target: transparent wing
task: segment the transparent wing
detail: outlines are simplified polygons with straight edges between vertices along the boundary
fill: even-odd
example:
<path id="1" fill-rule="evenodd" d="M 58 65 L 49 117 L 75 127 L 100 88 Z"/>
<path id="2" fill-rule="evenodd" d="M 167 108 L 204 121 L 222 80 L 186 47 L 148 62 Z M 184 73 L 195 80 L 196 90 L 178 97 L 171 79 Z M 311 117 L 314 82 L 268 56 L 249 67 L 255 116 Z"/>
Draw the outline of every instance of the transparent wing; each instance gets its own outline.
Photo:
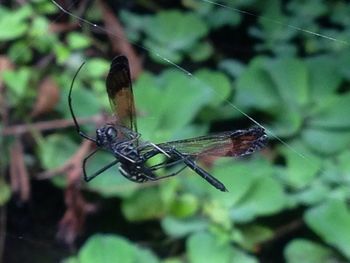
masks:
<path id="1" fill-rule="evenodd" d="M 242 156 L 250 154 L 264 147 L 267 142 L 267 136 L 263 128 L 256 127 L 245 130 L 241 130 L 217 133 L 211 135 L 194 138 L 163 143 L 156 145 L 165 151 L 169 151 L 173 148 L 185 155 L 198 156 L 208 155 L 215 156 Z"/>

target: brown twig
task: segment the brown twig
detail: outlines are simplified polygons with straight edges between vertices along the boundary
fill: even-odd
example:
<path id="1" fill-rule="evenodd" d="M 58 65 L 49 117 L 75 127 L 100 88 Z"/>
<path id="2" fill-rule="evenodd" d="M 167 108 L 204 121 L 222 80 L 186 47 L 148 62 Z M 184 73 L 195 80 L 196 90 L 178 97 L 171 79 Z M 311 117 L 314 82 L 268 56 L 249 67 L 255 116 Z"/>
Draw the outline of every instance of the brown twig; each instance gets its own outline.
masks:
<path id="1" fill-rule="evenodd" d="M 131 66 L 130 67 L 132 70 L 132 78 L 135 79 L 142 71 L 142 64 L 140 59 L 127 39 L 125 35 L 124 30 L 121 24 L 109 7 L 105 4 L 103 0 L 98 1 L 100 7 L 103 14 L 103 18 L 110 42 L 112 46 L 113 53 L 119 54 L 123 54 L 128 57 Z M 116 36 L 118 36 L 118 41 L 116 41 Z"/>
<path id="2" fill-rule="evenodd" d="M 10 151 L 10 169 L 11 187 L 13 192 L 19 194 L 20 201 L 24 202 L 28 201 L 30 196 L 30 190 L 29 177 L 27 169 L 24 160 L 23 146 L 19 138 L 17 137 L 14 142 Z"/>
<path id="3" fill-rule="evenodd" d="M 6 127 L 2 130 L 2 134 L 3 136 L 14 135 L 19 135 L 33 131 L 33 130 L 38 131 L 42 131 L 56 129 L 60 129 L 74 126 L 74 123 L 72 119 L 67 120 L 63 119 L 65 120 L 56 120 L 44 121 L 31 124 L 22 124 L 11 126 Z M 89 123 L 94 123 L 97 125 L 99 125 L 104 122 L 106 118 L 102 115 L 95 115 L 95 116 L 84 118 L 79 118 L 78 121 L 81 125 Z"/>
<path id="4" fill-rule="evenodd" d="M 52 170 L 42 172 L 37 175 L 36 178 L 41 180 L 46 179 L 48 179 L 59 174 L 66 173 L 70 172 L 69 173 L 70 175 L 74 175 L 74 179 L 79 179 L 82 171 L 81 166 L 82 161 L 85 156 L 87 155 L 90 150 L 92 145 L 92 141 L 85 140 L 81 145 L 74 155 L 64 164 L 62 166 Z"/>

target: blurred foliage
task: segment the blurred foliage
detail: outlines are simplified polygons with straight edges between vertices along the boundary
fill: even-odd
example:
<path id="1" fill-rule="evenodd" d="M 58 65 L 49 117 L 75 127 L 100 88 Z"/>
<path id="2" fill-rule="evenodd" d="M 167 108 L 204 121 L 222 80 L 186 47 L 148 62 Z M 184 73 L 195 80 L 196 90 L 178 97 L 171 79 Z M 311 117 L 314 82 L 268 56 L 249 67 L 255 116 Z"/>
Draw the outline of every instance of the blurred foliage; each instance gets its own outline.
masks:
<path id="1" fill-rule="evenodd" d="M 66 259 L 65 262 L 199 262 L 235 262 L 250 263 L 263 261 L 264 249 L 269 249 L 287 262 L 350 262 L 350 118 L 350 41 L 350 8 L 346 0 L 330 2 L 318 0 L 220 1 L 225 7 L 198 0 L 184 0 L 175 7 L 146 1 L 112 4 L 117 17 L 121 19 L 128 39 L 139 52 L 144 52 L 145 70 L 134 83 L 134 89 L 138 119 L 138 127 L 143 139 L 158 142 L 198 136 L 214 131 L 219 121 L 232 129 L 241 128 L 248 120 L 236 107 L 263 124 L 269 129 L 270 144 L 264 152 L 255 154 L 249 159 L 235 160 L 225 159 L 215 161 L 209 171 L 223 182 L 230 191 L 222 194 L 190 171 L 186 170 L 180 175 L 157 184 L 136 184 L 127 180 L 115 169 L 110 169 L 83 187 L 87 193 L 98 195 L 101 203 L 117 197 L 121 202 L 119 209 L 128 223 L 127 228 L 150 221 L 159 223 L 163 235 L 161 243 L 171 252 L 159 255 L 155 245 L 159 240 L 147 240 L 142 246 L 128 240 L 136 240 L 133 236 L 97 233 L 87 238 L 76 254 Z M 40 81 L 50 75 L 59 86 L 61 99 L 52 112 L 42 118 L 71 118 L 67 103 L 68 88 L 75 72 L 82 62 L 87 62 L 75 81 L 73 99 L 74 109 L 78 117 L 89 117 L 109 108 L 104 81 L 111 59 L 111 48 L 106 37 L 106 32 L 97 34 L 86 24 L 61 31 L 52 29 L 63 14 L 50 1 L 38 0 L 0 6 L 0 44 L 2 55 L 10 59 L 16 67 L 2 71 L 0 77 L 6 88 L 6 100 L 11 110 L 11 123 L 31 123 L 36 121 L 27 114 L 32 110 Z M 39 166 L 43 169 L 53 169 L 68 161 L 78 148 L 81 141 L 73 128 L 44 134 L 33 133 L 34 148 L 25 153 L 28 167 Z M 99 152 L 89 166 L 89 171 L 95 171 L 114 157 Z M 0 177 L 0 205 L 6 204 L 11 196 L 10 184 Z M 94 2 L 83 16 L 98 24 L 102 22 L 101 11 Z M 294 222 L 299 222 L 302 231 L 293 232 L 280 252 L 279 239 Z M 57 188 L 66 188 L 65 174 L 50 180 Z M 180 64 L 192 69 L 191 75 L 171 64 Z M 2 143 L 7 149 L 11 147 L 12 141 L 9 135 Z M 94 135 L 93 125 L 83 125 L 84 131 Z M 63 15 L 63 21 L 77 22 L 74 18 Z M 1 158 L 2 165 L 8 164 L 8 157 Z M 78 12 L 70 5 L 72 13 Z M 241 50 L 251 50 L 242 55 Z"/>

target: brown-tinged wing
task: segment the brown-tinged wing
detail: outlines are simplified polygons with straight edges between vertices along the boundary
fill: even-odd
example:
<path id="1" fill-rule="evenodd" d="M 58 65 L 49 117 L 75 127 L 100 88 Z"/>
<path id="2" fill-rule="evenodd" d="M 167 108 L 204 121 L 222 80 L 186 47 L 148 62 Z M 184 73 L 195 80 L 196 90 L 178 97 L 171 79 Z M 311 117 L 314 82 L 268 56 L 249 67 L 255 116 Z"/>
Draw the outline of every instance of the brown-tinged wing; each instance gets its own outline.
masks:
<path id="1" fill-rule="evenodd" d="M 113 111 L 117 118 L 118 124 L 137 132 L 136 116 L 133 93 L 129 65 L 127 57 L 123 56 L 118 56 L 113 59 L 106 81 L 106 87 L 111 106 Z"/>
<path id="2" fill-rule="evenodd" d="M 241 130 L 217 133 L 215 134 L 189 139 L 181 140 L 158 144 L 158 146 L 166 151 L 170 151 L 173 147 L 184 155 L 199 156 L 209 155 L 214 156 L 241 156 L 248 155 L 264 147 L 267 142 L 267 136 L 264 129 L 259 127 L 256 127 L 245 130 Z"/>

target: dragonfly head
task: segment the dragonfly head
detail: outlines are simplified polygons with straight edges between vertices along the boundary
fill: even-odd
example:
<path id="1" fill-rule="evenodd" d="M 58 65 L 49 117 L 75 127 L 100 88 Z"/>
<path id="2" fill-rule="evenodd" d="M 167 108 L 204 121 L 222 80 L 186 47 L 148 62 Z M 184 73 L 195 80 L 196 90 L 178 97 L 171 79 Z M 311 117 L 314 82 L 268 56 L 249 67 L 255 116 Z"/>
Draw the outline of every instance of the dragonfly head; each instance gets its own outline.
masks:
<path id="1" fill-rule="evenodd" d="M 113 143 L 116 142 L 118 136 L 118 132 L 116 128 L 111 125 L 106 125 L 108 126 L 105 126 L 96 130 L 96 142 L 97 146 L 106 148 Z"/>

